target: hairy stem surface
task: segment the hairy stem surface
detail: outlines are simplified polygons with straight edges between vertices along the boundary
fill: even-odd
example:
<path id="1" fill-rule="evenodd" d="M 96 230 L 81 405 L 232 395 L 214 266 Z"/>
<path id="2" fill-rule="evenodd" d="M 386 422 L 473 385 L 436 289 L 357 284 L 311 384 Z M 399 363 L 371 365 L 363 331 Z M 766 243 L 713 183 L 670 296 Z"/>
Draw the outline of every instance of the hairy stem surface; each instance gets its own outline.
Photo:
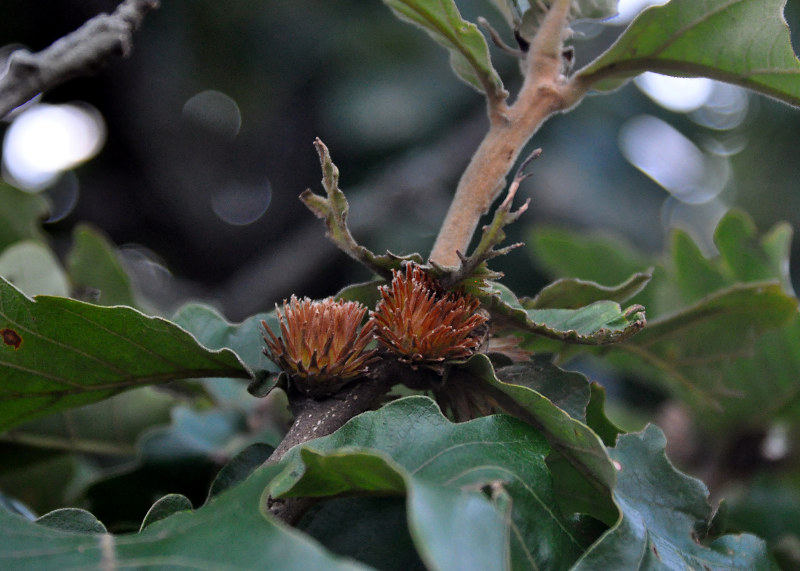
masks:
<path id="1" fill-rule="evenodd" d="M 459 182 L 454 198 L 430 255 L 432 261 L 444 266 L 457 266 L 460 262 L 457 251 L 465 254 L 480 219 L 505 186 L 507 176 L 525 145 L 540 127 L 551 115 L 574 106 L 586 92 L 584 88 L 579 89 L 563 75 L 562 58 L 563 42 L 571 0 L 558 0 L 549 11 L 532 44 L 526 59 L 526 77 L 517 99 L 511 107 L 489 101 L 490 129 L 470 161 Z"/>

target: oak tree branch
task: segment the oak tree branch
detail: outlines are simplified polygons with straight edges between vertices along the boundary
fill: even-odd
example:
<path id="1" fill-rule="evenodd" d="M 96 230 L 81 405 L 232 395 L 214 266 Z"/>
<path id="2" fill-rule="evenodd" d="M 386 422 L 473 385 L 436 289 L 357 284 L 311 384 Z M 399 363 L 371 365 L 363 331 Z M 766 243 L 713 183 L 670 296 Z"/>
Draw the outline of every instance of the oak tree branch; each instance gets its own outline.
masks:
<path id="1" fill-rule="evenodd" d="M 0 79 L 0 118 L 37 95 L 75 77 L 94 74 L 104 67 L 112 56 L 126 56 L 131 52 L 133 32 L 138 29 L 147 12 L 158 7 L 160 0 L 124 0 L 112 14 L 101 14 L 89 20 L 73 32 L 59 39 L 42 51 L 35 53 L 22 49 L 13 52 L 9 58 L 7 71 Z"/>

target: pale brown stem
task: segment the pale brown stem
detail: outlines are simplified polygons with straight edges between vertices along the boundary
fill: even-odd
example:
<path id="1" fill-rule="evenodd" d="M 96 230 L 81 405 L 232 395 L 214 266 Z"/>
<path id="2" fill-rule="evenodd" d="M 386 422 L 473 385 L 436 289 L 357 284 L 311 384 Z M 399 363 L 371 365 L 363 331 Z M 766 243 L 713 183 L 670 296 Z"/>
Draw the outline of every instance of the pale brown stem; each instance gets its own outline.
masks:
<path id="1" fill-rule="evenodd" d="M 555 0 L 531 46 L 527 59 L 526 77 L 517 99 L 511 107 L 489 102 L 490 129 L 475 153 L 460 180 L 452 203 L 444 221 L 430 256 L 432 261 L 444 266 L 458 266 L 460 262 L 457 251 L 465 254 L 479 221 L 505 186 L 507 176 L 525 145 L 545 121 L 552 115 L 575 105 L 585 93 L 586 89 L 573 83 L 563 76 L 562 61 L 563 42 L 571 0 Z"/>

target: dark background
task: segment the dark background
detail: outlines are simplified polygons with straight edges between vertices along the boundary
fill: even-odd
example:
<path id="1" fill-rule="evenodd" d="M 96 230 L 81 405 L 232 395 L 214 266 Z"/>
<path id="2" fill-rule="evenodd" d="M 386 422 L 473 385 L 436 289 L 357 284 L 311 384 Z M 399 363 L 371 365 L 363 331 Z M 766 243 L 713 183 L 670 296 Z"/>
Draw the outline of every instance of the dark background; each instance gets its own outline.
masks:
<path id="1" fill-rule="evenodd" d="M 86 101 L 100 111 L 109 130 L 103 151 L 45 191 L 56 205 L 67 187 L 80 189 L 78 201 L 64 218 L 46 225 L 58 252 L 67 252 L 73 225 L 89 220 L 121 247 L 142 291 L 166 314 L 188 298 L 208 300 L 234 321 L 267 308 L 292 293 L 323 298 L 350 282 L 369 278 L 369 274 L 325 241 L 323 226 L 296 198 L 307 187 L 321 193 L 319 164 L 311 142 L 318 136 L 329 146 L 351 204 L 351 225 L 358 239 L 373 250 L 428 254 L 460 174 L 487 127 L 482 97 L 450 73 L 446 52 L 419 31 L 399 21 L 378 0 L 263 2 L 250 1 L 164 0 L 160 9 L 148 14 L 129 58 L 115 61 L 96 77 L 75 79 L 44 96 L 46 102 Z M 679 205 L 665 190 L 627 162 L 618 147 L 619 128 L 633 116 L 647 114 L 667 120 L 693 142 L 736 137 L 741 149 L 726 159 L 733 173 L 719 199 L 723 207 L 738 205 L 752 213 L 762 232 L 778 220 L 800 223 L 799 112 L 761 96 L 750 96 L 746 120 L 732 131 L 719 132 L 658 106 L 631 84 L 611 96 L 587 98 L 575 112 L 553 118 L 532 141 L 545 149 L 521 195 L 532 198 L 532 207 L 512 232 L 511 240 L 522 239 L 536 224 L 553 223 L 604 230 L 623 236 L 649 252 L 659 253 L 670 225 L 683 224 L 700 237 L 711 233 L 708 205 Z M 36 52 L 100 11 L 113 11 L 117 1 L 55 1 L 5 0 L 0 11 L 0 44 L 21 44 Z M 206 90 L 216 90 L 234 101 L 242 118 L 238 134 L 212 116 L 194 116 L 184 110 L 188 100 Z M 534 294 L 546 281 L 522 249 L 496 263 L 507 275 L 506 283 L 522 294 Z M 270 196 L 267 211 L 250 225 L 232 225 L 214 212 L 214 203 L 248 212 L 250 196 Z M 577 43 L 578 65 L 607 45 L 618 29 L 609 28 L 594 39 Z M 519 77 L 513 60 L 493 48 L 493 58 L 512 94 Z M 465 18 L 486 15 L 501 29 L 502 23 L 488 1 L 459 2 Z M 790 0 L 786 19 L 798 22 L 797 1 Z M 798 245 L 795 240 L 793 258 L 798 268 Z"/>

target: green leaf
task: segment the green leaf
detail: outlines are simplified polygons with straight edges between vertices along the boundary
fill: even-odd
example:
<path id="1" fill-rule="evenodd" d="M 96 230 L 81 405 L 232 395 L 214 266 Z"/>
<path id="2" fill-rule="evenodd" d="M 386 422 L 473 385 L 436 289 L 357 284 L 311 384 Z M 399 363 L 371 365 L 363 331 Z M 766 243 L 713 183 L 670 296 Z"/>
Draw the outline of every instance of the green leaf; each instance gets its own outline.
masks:
<path id="1" fill-rule="evenodd" d="M 645 306 L 651 322 L 667 312 L 673 313 L 677 307 L 694 303 L 719 290 L 742 281 L 780 280 L 787 294 L 792 292 L 788 263 L 792 233 L 788 225 L 779 223 L 762 237 L 758 237 L 753 222 L 747 214 L 734 209 L 726 213 L 719 223 L 714 238 L 721 255 L 711 259 L 705 257 L 689 235 L 681 230 L 673 230 L 669 242 L 669 251 L 665 262 L 655 267 L 647 288 L 633 299 Z M 616 239 L 595 235 L 581 235 L 562 230 L 544 229 L 534 232 L 529 242 L 534 258 L 553 276 L 578 278 L 605 284 L 618 282 L 648 264 L 646 259 L 626 244 Z"/>
<path id="2" fill-rule="evenodd" d="M 549 355 L 537 354 L 529 361 L 505 366 L 496 370 L 497 378 L 505 384 L 523 386 L 539 393 L 544 396 L 552 403 L 573 418 L 580 421 L 585 420 L 587 408 L 590 398 L 590 386 L 588 380 L 583 374 L 563 370 L 552 363 Z"/>
<path id="3" fill-rule="evenodd" d="M 148 511 L 141 525 L 140 532 L 152 524 L 182 511 L 192 511 L 193 507 L 191 501 L 181 494 L 168 494 L 155 502 Z"/>
<path id="4" fill-rule="evenodd" d="M 717 398 L 726 395 L 730 389 L 725 384 L 724 367 L 732 359 L 751 353 L 754 339 L 769 330 L 787 326 L 795 318 L 797 311 L 797 300 L 783 292 L 781 286 L 775 283 L 737 284 L 705 298 L 696 304 L 671 316 L 650 322 L 644 330 L 621 348 L 622 352 L 634 358 L 638 364 L 634 368 L 646 372 L 653 378 L 660 378 L 674 393 L 702 406 L 718 405 Z"/>
<path id="5" fill-rule="evenodd" d="M 773 544 L 790 535 L 800 538 L 800 493 L 796 485 L 792 485 L 778 474 L 765 473 L 749 486 L 742 490 L 732 498 L 727 499 L 729 527 L 751 531 Z"/>
<path id="6" fill-rule="evenodd" d="M 286 457 L 289 467 L 274 483 L 271 492 L 276 496 L 339 494 L 348 491 L 394 494 L 406 491 L 410 533 L 419 553 L 430 569 L 484 569 L 501 567 L 508 556 L 507 512 L 510 508 L 511 568 L 549 567 L 566 568 L 585 546 L 557 510 L 549 473 L 543 460 L 550 449 L 541 435 L 525 423 L 503 415 L 485 417 L 459 424 L 450 423 L 428 397 L 408 397 L 389 404 L 377 411 L 359 415 L 333 434 L 292 450 Z M 482 491 L 485 487 L 493 492 L 489 499 Z"/>
<path id="7" fill-rule="evenodd" d="M 694 241 L 685 231 L 675 230 L 672 234 L 670 243 L 672 263 L 674 269 L 675 283 L 680 293 L 680 299 L 686 304 L 694 303 L 712 293 L 732 284 L 732 280 L 718 264 L 712 264 L 702 253 Z"/>
<path id="8" fill-rule="evenodd" d="M 2 441 L 47 449 L 98 454 L 121 457 L 135 455 L 135 442 L 145 430 L 156 425 L 167 424 L 170 418 L 170 411 L 175 404 L 175 398 L 165 392 L 153 390 L 150 386 L 139 390 L 129 391 L 95 403 L 39 418 L 12 429 L 2 435 Z"/>
<path id="9" fill-rule="evenodd" d="M 586 236 L 562 229 L 543 227 L 531 232 L 527 241 L 534 263 L 553 276 L 578 278 L 601 284 L 612 284 L 619 283 L 640 272 L 652 265 L 648 259 L 622 240 L 610 236 L 594 234 Z"/>
<path id="10" fill-rule="evenodd" d="M 792 292 L 791 279 L 788 269 L 792 232 L 791 226 L 785 223 L 775 225 L 763 238 L 759 239 L 755 225 L 750 217 L 743 212 L 734 210 L 725 215 L 717 226 L 714 236 L 715 243 L 719 249 L 721 259 L 734 281 L 751 282 L 779 279 L 787 292 Z"/>
<path id="11" fill-rule="evenodd" d="M 726 393 L 716 396 L 721 408 L 713 415 L 706 414 L 699 417 L 699 422 L 719 433 L 734 430 L 767 430 L 775 419 L 782 419 L 796 424 L 800 414 L 800 396 L 797 389 L 797 380 L 800 376 L 800 315 L 796 315 L 790 326 L 764 334 L 755 343 L 752 355 L 725 363 L 721 372 Z"/>
<path id="12" fill-rule="evenodd" d="M 48 247 L 38 241 L 26 240 L 7 247 L 0 255 L 0 275 L 13 284 L 28 295 L 48 295 L 67 296 L 70 292 L 70 287 L 66 276 L 54 254 Z"/>
<path id="13" fill-rule="evenodd" d="M 242 361 L 246 365 L 255 373 L 266 372 L 277 372 L 280 370 L 263 354 L 264 342 L 261 321 L 265 321 L 274 330 L 278 330 L 278 321 L 273 312 L 256 314 L 237 324 L 230 323 L 212 307 L 201 304 L 192 303 L 182 306 L 170 319 L 176 324 L 192 334 L 203 346 L 216 350 L 227 348 L 233 350 Z"/>
<path id="14" fill-rule="evenodd" d="M 14 188 L 0 181 L 0 252 L 13 243 L 27 239 L 42 241 L 44 236 L 40 229 L 40 221 L 47 215 L 49 208 L 47 203 L 39 194 L 28 193 Z"/>
<path id="15" fill-rule="evenodd" d="M 787 293 L 792 293 L 791 279 L 788 268 L 792 231 L 790 226 L 784 223 L 776 225 L 760 239 L 752 219 L 743 211 L 731 210 L 720 220 L 714 234 L 714 241 L 719 251 L 719 257 L 712 259 L 706 258 L 688 234 L 679 230 L 674 231 L 671 242 L 670 262 L 684 303 L 692 303 L 713 292 L 740 282 L 779 280 Z"/>
<path id="16" fill-rule="evenodd" d="M 555 545 L 546 544 L 544 537 L 535 537 L 530 522 L 514 518 L 511 531 L 505 528 L 509 510 L 493 508 L 490 501 L 481 492 L 454 489 L 434 483 L 420 480 L 410 490 L 408 508 L 411 534 L 416 541 L 421 558 L 432 569 L 459 571 L 480 571 L 491 568 L 506 568 L 510 559 L 512 568 L 523 569 L 523 562 L 537 566 L 539 562 L 559 567 L 553 560 L 570 561 L 582 548 L 577 539 L 562 525 L 557 537 L 549 536 L 556 541 Z M 507 471 L 494 466 L 488 467 L 473 462 L 466 464 L 465 469 L 485 471 L 497 470 L 494 476 L 507 475 Z M 534 495 L 541 489 L 537 480 L 525 482 L 536 489 Z M 508 545 L 508 533 L 514 536 L 510 555 Z M 559 552 L 555 558 L 549 549 Z M 545 510 L 540 509 L 541 517 L 545 516 Z M 461 478 L 465 485 L 469 478 Z M 451 477 L 463 476 L 451 473 Z"/>
<path id="17" fill-rule="evenodd" d="M 651 7 L 640 14 L 607 51 L 576 74 L 577 78 L 600 91 L 615 89 L 626 79 L 647 70 L 674 76 L 703 76 L 746 87 L 794 105 L 800 105 L 800 64 L 792 49 L 788 27 L 782 15 L 786 0 L 709 0 L 703 3 L 692 0 L 673 0 L 666 5 Z"/>
<path id="18" fill-rule="evenodd" d="M 642 329 L 646 323 L 643 306 L 633 305 L 623 311 L 618 303 L 610 301 L 599 301 L 578 309 L 525 309 L 512 292 L 500 284 L 491 283 L 495 295 L 485 304 L 490 311 L 507 320 L 510 325 L 523 331 L 571 343 L 590 345 L 600 345 L 619 342 L 629 338 Z"/>
<path id="19" fill-rule="evenodd" d="M 291 497 L 323 497 L 343 494 L 348 492 L 371 493 L 380 492 L 394 494 L 405 493 L 406 483 L 401 469 L 392 462 L 390 458 L 382 457 L 369 450 L 359 451 L 350 449 L 325 455 L 308 448 L 300 448 L 299 453 L 303 472 L 301 478 L 297 479 L 297 467 L 285 474 L 286 478 L 279 477 L 272 483 L 271 491 L 274 497 L 290 497 L 286 494 L 291 490 Z"/>
<path id="20" fill-rule="evenodd" d="M 352 557 L 364 563 L 385 571 L 424 571 L 428 569 L 419 558 L 408 529 L 405 497 L 389 497 L 358 496 L 333 499 L 315 507 L 313 511 L 297 526 L 335 553 Z"/>
<path id="21" fill-rule="evenodd" d="M 793 233 L 792 227 L 787 223 L 778 223 L 759 240 L 762 249 L 774 271 L 771 277 L 777 277 L 786 292 L 793 293 L 792 281 L 788 263 L 791 253 L 791 245 Z"/>
<path id="22" fill-rule="evenodd" d="M 763 429 L 775 414 L 789 418 L 798 401 L 795 384 L 800 365 L 794 355 L 800 343 L 797 312 L 788 270 L 791 230 L 786 224 L 778 224 L 762 237 L 758 236 L 752 220 L 744 213 L 734 210 L 725 215 L 718 225 L 714 238 L 721 255 L 713 260 L 705 259 L 685 235 L 677 233 L 673 240 L 672 265 L 675 270 L 676 282 L 684 300 L 693 301 L 705 295 L 696 305 L 713 300 L 731 289 L 715 292 L 719 285 L 735 287 L 737 281 L 780 280 L 781 287 L 774 286 L 768 307 L 750 320 L 743 315 L 711 318 L 708 323 L 699 324 L 711 317 L 710 313 L 693 324 L 687 322 L 688 332 L 671 336 L 678 347 L 656 357 L 666 359 L 670 368 L 675 364 L 671 360 L 677 356 L 678 362 L 671 379 L 665 381 L 676 393 L 688 399 L 688 403 L 700 412 L 697 416 L 699 422 L 709 428 L 724 430 L 746 426 Z M 757 311 L 756 306 L 740 297 L 743 311 Z M 665 317 L 650 322 L 657 329 L 670 319 Z M 673 285 L 667 282 L 660 285 L 664 291 Z M 653 365 L 652 354 L 642 355 Z M 688 351 L 694 357 L 681 357 Z M 728 344 L 719 348 L 720 340 Z M 732 308 L 728 313 L 740 311 Z"/>
<path id="23" fill-rule="evenodd" d="M 211 485 L 208 496 L 209 499 L 245 480 L 252 472 L 266 461 L 274 450 L 274 447 L 263 443 L 254 443 L 249 446 L 240 452 L 232 459 L 219 471 Z"/>
<path id="24" fill-rule="evenodd" d="M 446 487 L 413 476 L 398 466 L 389 458 L 371 451 L 346 449 L 322 454 L 304 447 L 299 453 L 303 464 L 301 478 L 297 480 L 297 469 L 293 468 L 286 479 L 277 478 L 271 492 L 277 496 L 290 485 L 291 496 L 314 497 L 353 493 L 408 494 L 408 510 L 412 536 L 416 537 L 421 556 L 433 569 L 480 570 L 501 566 L 507 558 L 507 536 L 505 513 L 498 513 L 487 498 L 479 491 L 479 485 L 470 486 L 477 489 L 462 489 Z M 460 476 L 450 467 L 445 467 L 443 476 Z M 478 537 L 482 542 L 480 550 L 473 549 Z"/>
<path id="25" fill-rule="evenodd" d="M 540 362 L 513 365 L 511 369 L 501 368 L 496 374 L 488 358 L 483 355 L 476 355 L 458 369 L 471 375 L 471 385 L 488 396 L 504 410 L 540 430 L 553 448 L 569 466 L 561 467 L 561 473 L 572 472 L 568 475 L 575 487 L 580 486 L 585 493 L 582 497 L 573 489 L 569 503 L 565 503 L 565 509 L 582 511 L 610 524 L 616 519 L 617 513 L 611 501 L 610 491 L 614 485 L 615 473 L 603 442 L 581 419 L 573 417 L 552 401 L 564 402 L 564 397 L 552 392 L 560 377 L 568 386 L 583 383 L 582 410 L 586 409 L 589 399 L 588 381 L 580 374 L 563 371 L 552 365 L 546 367 Z M 538 387 L 551 393 L 547 397 L 531 387 Z M 567 408 L 575 408 L 574 403 Z"/>
<path id="26" fill-rule="evenodd" d="M 484 38 L 474 23 L 463 21 L 454 0 L 383 0 L 399 18 L 422 28 L 436 41 L 450 51 L 451 65 L 458 76 L 473 87 L 485 93 L 490 100 L 504 100 L 507 95 L 503 87 L 502 81 L 491 64 L 488 47 Z"/>
<path id="27" fill-rule="evenodd" d="M 105 526 L 92 514 L 85 510 L 77 508 L 62 508 L 50 512 L 36 519 L 34 523 L 50 528 L 69 532 L 102 534 L 107 533 Z"/>
<path id="28" fill-rule="evenodd" d="M 122 305 L 135 306 L 136 303 L 130 279 L 116 255 L 113 246 L 107 238 L 97 230 L 87 225 L 78 225 L 73 231 L 73 246 L 67 261 L 67 268 L 74 288 L 88 292 L 95 291 L 100 293 L 92 301 L 100 305 Z"/>
<path id="29" fill-rule="evenodd" d="M 527 246 L 535 264 L 554 277 L 563 278 L 576 278 L 608 286 L 621 283 L 653 266 L 653 262 L 620 239 L 602 234 L 594 234 L 584 235 L 562 229 L 546 228 L 538 228 L 529 235 Z M 663 268 L 659 266 L 645 272 L 651 274 L 651 279 L 645 289 L 632 300 L 644 306 L 650 318 L 654 317 L 664 301 L 654 294 L 663 278 Z"/>
<path id="30" fill-rule="evenodd" d="M 265 393 L 274 388 L 277 378 L 272 375 L 280 370 L 263 353 L 264 346 L 262 320 L 275 331 L 280 330 L 274 312 L 256 314 L 237 324 L 230 323 L 214 309 L 206 305 L 190 303 L 180 308 L 172 318 L 173 322 L 193 334 L 196 339 L 206 347 L 216 350 L 227 348 L 233 350 L 251 371 L 255 377 L 254 383 L 266 385 Z M 218 405 L 232 406 L 248 412 L 259 405 L 259 401 L 248 392 L 247 385 L 237 379 L 223 378 L 209 378 L 202 381 L 205 388 L 211 394 Z"/>
<path id="31" fill-rule="evenodd" d="M 363 283 L 355 284 L 345 287 L 334 296 L 334 298 L 346 301 L 357 301 L 370 308 L 375 308 L 381 297 L 379 287 L 386 284 L 385 280 L 379 279 Z"/>
<path id="32" fill-rule="evenodd" d="M 247 429 L 245 416 L 239 411 L 214 409 L 201 411 L 195 411 L 185 406 L 178 406 L 172 410 L 172 425 L 150 431 L 142 440 L 140 446 L 142 455 L 149 461 L 155 463 L 165 463 L 189 459 L 204 459 L 211 456 L 224 457 L 224 452 L 234 439 L 245 433 Z"/>
<path id="33" fill-rule="evenodd" d="M 608 287 L 593 282 L 572 278 L 562 278 L 544 288 L 531 300 L 522 300 L 522 306 L 531 309 L 578 309 L 596 302 L 607 300 L 621 303 L 626 301 L 644 289 L 652 277 L 652 273 L 636 273 L 624 282 L 616 286 Z"/>
<path id="34" fill-rule="evenodd" d="M 698 541 L 704 539 L 713 514 L 708 501 L 708 491 L 703 483 L 678 472 L 667 459 L 664 453 L 666 440 L 660 429 L 651 425 L 640 433 L 620 436 L 617 447 L 609 451 L 617 467 L 617 484 L 614 490 L 614 497 L 622 515 L 615 526 L 590 548 L 573 568 L 575 571 L 605 569 L 774 569 L 763 541 L 750 535 L 726 536 L 716 539 L 707 547 Z"/>
<path id="35" fill-rule="evenodd" d="M 612 348 L 607 356 L 615 363 L 647 380 L 660 383 L 701 413 L 697 417 L 702 424 L 720 430 L 743 426 L 764 427 L 775 414 L 787 418 L 799 409 L 795 386 L 800 370 L 800 361 L 794 357 L 800 349 L 800 326 L 788 272 L 791 229 L 785 224 L 779 224 L 759 238 L 752 220 L 745 214 L 733 209 L 722 218 L 715 233 L 715 242 L 720 252 L 716 258 L 707 259 L 686 232 L 674 231 L 670 241 L 670 251 L 665 264 L 656 268 L 653 279 L 644 293 L 648 300 L 648 326 L 626 345 Z M 627 252 L 615 262 L 613 244 L 588 236 L 571 235 L 565 232 L 547 231 L 537 234 L 535 248 L 557 273 L 571 271 L 580 277 L 597 279 L 612 266 L 621 274 L 629 260 L 634 260 L 638 254 Z M 771 283 L 736 283 L 748 279 L 776 281 Z M 666 316 L 661 308 L 670 309 Z"/>
<path id="36" fill-rule="evenodd" d="M 626 339 L 645 326 L 644 310 L 643 306 L 631 306 L 623 311 L 618 303 L 609 301 L 599 301 L 578 309 L 527 309 L 528 321 L 533 324 L 532 329 L 550 337 L 588 344 L 598 344 L 613 343 Z"/>
<path id="37" fill-rule="evenodd" d="M 256 570 L 273 569 L 305 571 L 309 569 L 342 570 L 366 569 L 359 564 L 341 559 L 326 552 L 315 543 L 295 531 L 277 523 L 263 513 L 262 495 L 270 480 L 282 470 L 281 466 L 262 467 L 243 483 L 213 499 L 205 506 L 191 512 L 181 512 L 151 524 L 140 533 L 125 535 L 67 533 L 37 525 L 0 508 L 0 568 L 27 570 L 85 568 L 136 568 L 140 567 Z"/>
<path id="38" fill-rule="evenodd" d="M 605 389 L 599 384 L 594 381 L 591 385 L 591 397 L 586 410 L 586 424 L 600 437 L 606 446 L 614 446 L 619 435 L 625 432 L 608 419 L 605 413 L 605 402 L 606 396 Z"/>
<path id="39" fill-rule="evenodd" d="M 26 420 L 104 399 L 131 388 L 179 379 L 208 376 L 249 377 L 250 373 L 231 350 L 211 351 L 203 347 L 185 331 L 164 319 L 146 316 L 133 309 L 124 307 L 106 308 L 59 297 L 38 296 L 35 301 L 26 297 L 5 280 L 0 279 L 0 333 L 4 342 L 0 348 L 0 430 L 5 430 Z"/>

